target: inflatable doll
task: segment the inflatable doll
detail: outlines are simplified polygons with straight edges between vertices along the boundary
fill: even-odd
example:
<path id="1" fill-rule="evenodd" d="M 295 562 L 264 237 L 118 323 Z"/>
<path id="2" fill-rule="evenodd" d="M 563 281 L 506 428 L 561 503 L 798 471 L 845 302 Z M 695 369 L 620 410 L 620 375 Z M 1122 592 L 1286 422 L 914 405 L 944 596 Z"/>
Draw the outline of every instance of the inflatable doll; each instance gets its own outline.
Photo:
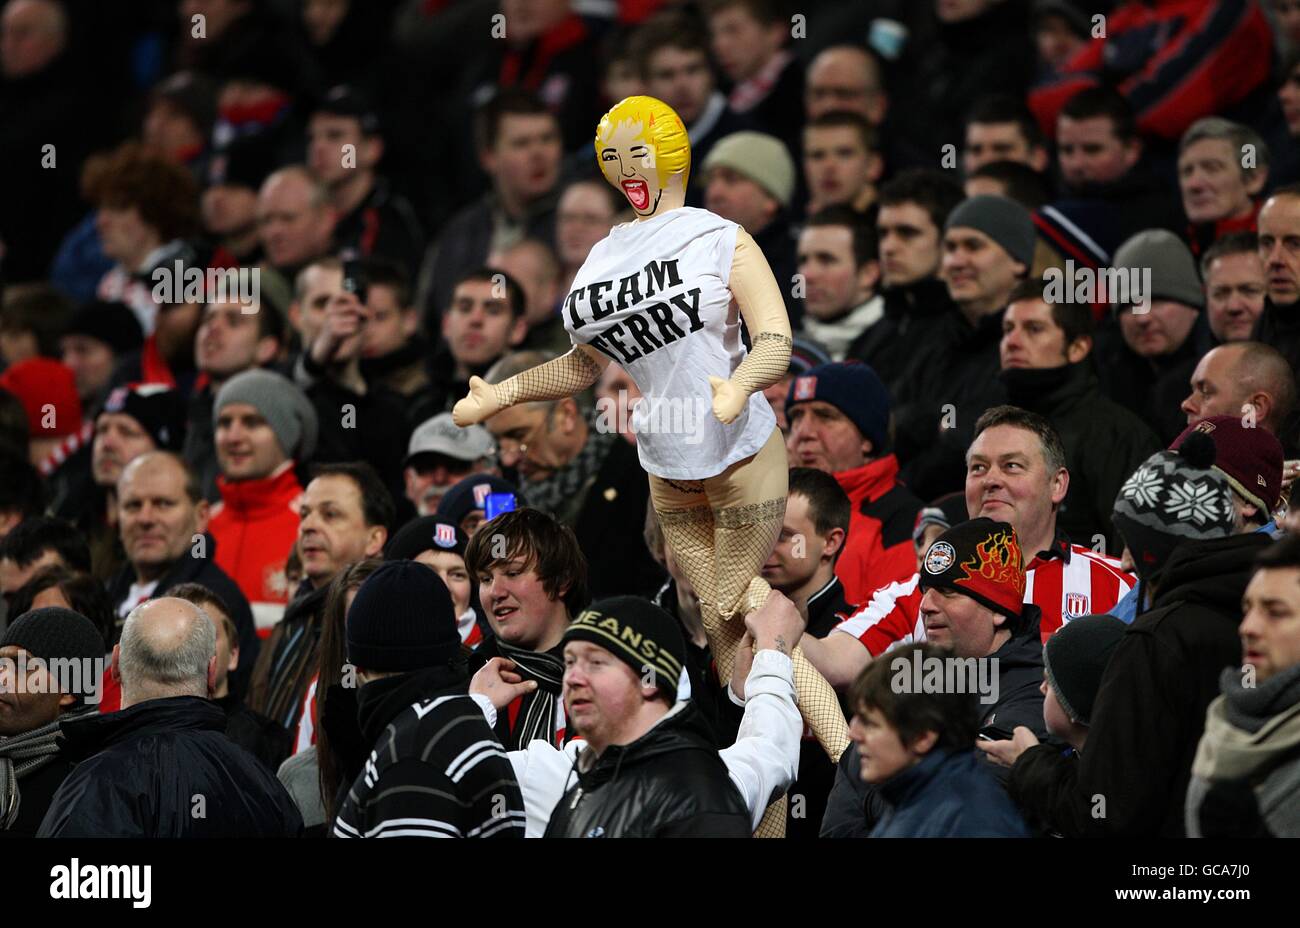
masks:
<path id="1" fill-rule="evenodd" d="M 593 247 L 560 311 L 574 346 L 567 354 L 494 385 L 472 377 L 469 394 L 457 403 L 452 414 L 460 427 L 479 422 L 514 404 L 568 397 L 592 385 L 610 360 L 622 366 L 644 394 L 633 414 L 640 462 L 649 475 L 651 498 L 669 545 L 699 595 L 702 618 L 723 681 L 729 679 L 746 614 L 762 605 L 770 589 L 759 573 L 778 537 L 784 514 L 789 468 L 782 437 L 762 390 L 785 375 L 793 341 L 784 302 L 767 261 L 751 236 L 736 224 L 706 210 L 683 206 L 690 166 L 690 145 L 684 125 L 672 108 L 652 97 L 632 96 L 615 105 L 599 123 L 594 145 L 604 177 L 624 194 L 637 219 L 619 225 Z M 800 709 L 833 761 L 847 746 L 847 728 L 834 691 L 796 647 L 793 654 Z M 743 349 L 740 316 L 751 334 L 751 350 Z"/>

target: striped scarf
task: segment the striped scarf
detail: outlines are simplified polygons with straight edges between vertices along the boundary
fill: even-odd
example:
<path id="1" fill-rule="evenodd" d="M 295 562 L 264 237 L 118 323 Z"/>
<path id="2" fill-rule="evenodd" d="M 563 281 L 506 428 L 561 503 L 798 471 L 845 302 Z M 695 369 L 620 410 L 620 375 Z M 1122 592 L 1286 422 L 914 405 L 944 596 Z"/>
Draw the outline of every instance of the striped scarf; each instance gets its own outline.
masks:
<path id="1" fill-rule="evenodd" d="M 552 653 L 529 651 L 512 646 L 497 638 L 495 644 L 502 655 L 515 663 L 517 671 L 524 680 L 535 680 L 538 685 L 534 692 L 523 696 L 518 716 L 509 737 L 508 750 L 525 750 L 531 741 L 540 739 L 556 747 L 562 747 L 556 728 L 557 702 L 560 695 L 564 668 L 562 660 Z"/>
<path id="2" fill-rule="evenodd" d="M 529 504 L 563 522 L 572 522 L 581 508 L 588 490 L 606 461 L 616 439 L 620 440 L 615 432 L 597 429 L 597 414 L 594 410 L 588 417 L 589 433 L 586 443 L 570 462 L 544 480 L 529 481 L 521 486 Z"/>
<path id="3" fill-rule="evenodd" d="M 86 706 L 64 714 L 59 719 L 38 728 L 10 737 L 0 738 L 0 830 L 8 830 L 17 819 L 21 804 L 20 779 L 45 767 L 56 758 L 59 748 L 60 723 L 91 717 L 97 714 L 97 706 Z"/>

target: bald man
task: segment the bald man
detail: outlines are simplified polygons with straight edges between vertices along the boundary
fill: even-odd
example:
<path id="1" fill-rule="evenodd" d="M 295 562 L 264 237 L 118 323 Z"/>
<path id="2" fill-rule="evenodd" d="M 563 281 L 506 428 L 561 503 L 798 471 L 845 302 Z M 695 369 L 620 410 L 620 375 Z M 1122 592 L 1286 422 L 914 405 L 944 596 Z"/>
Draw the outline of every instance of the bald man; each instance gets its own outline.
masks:
<path id="1" fill-rule="evenodd" d="M 328 188 L 301 165 L 293 165 L 274 172 L 264 181 L 258 195 L 257 212 L 260 240 L 270 265 L 290 279 L 308 263 L 329 253 L 338 216 L 331 202 Z"/>
<path id="2" fill-rule="evenodd" d="M 1285 434 L 1296 401 L 1296 381 L 1290 366 L 1277 350 L 1261 342 L 1243 341 L 1221 345 L 1206 353 L 1197 365 L 1190 379 L 1191 392 L 1181 405 L 1189 425 L 1213 415 L 1245 416 L 1252 411 L 1256 425 L 1278 436 L 1285 445 L 1294 443 L 1294 436 Z"/>
<path id="3" fill-rule="evenodd" d="M 30 77 L 47 68 L 66 49 L 67 21 L 61 4 L 47 0 L 9 0 L 0 16 L 0 71 L 6 79 L 13 80 Z"/>
<path id="4" fill-rule="evenodd" d="M 76 766 L 55 795 L 37 837 L 298 837 L 302 830 L 302 819 L 288 794 L 268 769 L 225 736 L 226 714 L 209 699 L 217 677 L 216 634 L 212 620 L 197 604 L 166 596 L 137 606 L 129 615 L 112 656 L 111 673 L 122 689 L 122 711 L 64 724 L 65 749 Z"/>

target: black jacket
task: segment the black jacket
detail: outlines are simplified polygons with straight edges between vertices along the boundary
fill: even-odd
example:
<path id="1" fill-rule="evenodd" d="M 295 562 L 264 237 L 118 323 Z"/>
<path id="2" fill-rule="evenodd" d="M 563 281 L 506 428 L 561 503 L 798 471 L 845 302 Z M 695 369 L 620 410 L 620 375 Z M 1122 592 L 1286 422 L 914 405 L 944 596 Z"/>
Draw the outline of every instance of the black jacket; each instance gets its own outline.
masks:
<path id="1" fill-rule="evenodd" d="M 40 769 L 21 777 L 18 781 L 20 803 L 17 816 L 13 824 L 7 829 L 0 828 L 0 838 L 34 838 L 56 793 L 72 769 L 72 763 L 63 755 L 56 755 L 54 759 Z"/>
<path id="2" fill-rule="evenodd" d="M 1266 343 L 1277 349 L 1287 360 L 1293 371 L 1300 371 L 1300 302 L 1284 305 L 1278 305 L 1269 297 L 1252 333 L 1252 339 Z"/>
<path id="3" fill-rule="evenodd" d="M 965 476 L 965 452 L 974 438 L 974 423 L 987 408 L 1006 402 L 1005 387 L 996 379 L 1000 368 L 999 346 L 1002 335 L 1002 311 L 981 317 L 973 326 L 959 309 L 955 307 L 926 328 L 920 339 L 926 347 L 916 354 L 908 370 L 895 387 L 896 452 L 901 466 L 900 479 L 923 501 L 963 489 Z"/>
<path id="4" fill-rule="evenodd" d="M 247 705 L 292 732 L 299 721 L 305 694 L 316 675 L 325 604 L 329 588 L 328 584 L 315 590 L 305 580 L 295 597 L 287 606 L 284 615 L 272 631 L 250 677 Z"/>
<path id="5" fill-rule="evenodd" d="M 743 714 L 743 708 L 732 702 L 726 692 L 726 685 L 719 681 L 717 667 L 709 644 L 702 647 L 695 644 L 683 623 L 682 634 L 686 645 L 687 657 L 685 665 L 691 688 L 691 699 L 699 708 L 713 736 L 712 743 L 720 750 L 734 743 Z M 677 598 L 676 581 L 670 576 L 650 600 L 681 623 L 682 619 Z"/>
<path id="6" fill-rule="evenodd" d="M 1022 616 L 1022 628 L 990 657 L 998 660 L 998 700 L 990 705 L 981 704 L 980 732 L 995 738 L 1002 738 L 1019 726 L 1029 727 L 1041 740 L 1047 736 L 1042 708 L 1044 698 L 1039 690 L 1043 677 L 1042 648 L 1039 626 L 1042 614 L 1037 606 L 1027 605 Z M 859 751 L 852 743 L 841 757 L 821 827 L 821 837 L 867 837 L 888 807 L 876 789 L 861 779 Z M 1008 771 L 985 760 L 983 765 L 1001 781 L 1005 782 Z"/>
<path id="7" fill-rule="evenodd" d="M 231 691 L 241 694 L 245 692 L 261 646 L 249 604 L 236 583 L 215 562 L 216 540 L 205 532 L 206 557 L 193 557 L 194 547 L 190 546 L 160 579 L 151 598 L 157 598 L 176 585 L 192 582 L 200 584 L 218 595 L 231 610 L 231 617 L 238 632 L 240 652 L 240 666 L 230 677 Z M 109 602 L 115 610 L 129 594 L 131 584 L 137 580 L 134 568 L 127 562 L 108 583 Z"/>
<path id="8" fill-rule="evenodd" d="M 641 468 L 636 448 L 617 437 L 588 492 L 572 525 L 580 547 L 587 559 L 589 591 L 593 600 L 619 595 L 644 595 L 646 591 L 656 589 L 663 581 L 665 573 L 649 552 L 642 534 L 649 493 L 648 477 Z M 521 488 L 527 497 L 527 483 Z"/>
<path id="9" fill-rule="evenodd" d="M 240 697 L 231 694 L 213 701 L 227 716 L 226 735 L 231 741 L 243 748 L 263 763 L 273 773 L 278 771 L 280 765 L 293 753 L 292 734 L 282 726 L 263 715 L 248 708 Z"/>
<path id="10" fill-rule="evenodd" d="M 912 284 L 882 290 L 884 313 L 882 317 L 863 331 L 850 345 L 846 353 L 846 360 L 857 359 L 871 366 L 893 394 L 897 384 L 905 373 L 916 348 L 922 346 L 922 350 L 933 347 L 932 332 L 939 320 L 955 309 L 944 282 L 935 277 L 928 277 Z"/>
<path id="11" fill-rule="evenodd" d="M 432 668 L 373 681 L 362 687 L 358 699 L 358 717 L 364 739 L 374 747 L 342 806 L 331 831 L 334 837 L 444 837 L 523 838 L 525 819 L 523 799 L 510 762 L 476 704 L 465 694 L 466 672 L 462 664 Z"/>
<path id="12" fill-rule="evenodd" d="M 1128 408 L 1150 427 L 1165 447 L 1186 427 L 1186 415 L 1179 407 L 1190 392 L 1190 379 L 1200 358 L 1212 347 L 1208 325 L 1202 313 L 1183 344 L 1171 354 L 1157 358 L 1146 358 L 1138 355 L 1129 348 L 1116 327 L 1099 331 L 1097 339 L 1096 362 L 1104 390 L 1113 401 Z"/>
<path id="13" fill-rule="evenodd" d="M 297 808 L 272 771 L 225 736 L 226 715 L 217 705 L 203 698 L 184 696 L 145 701 L 122 711 L 65 724 L 65 753 L 76 765 L 55 795 L 37 837 L 299 837 L 304 826 Z"/>
<path id="14" fill-rule="evenodd" d="M 681 703 L 641 738 L 627 745 L 610 745 L 598 758 L 589 747 L 580 754 L 574 770 L 578 782 L 566 791 L 550 818 L 545 837 L 641 837 L 747 837 L 751 835 L 750 815 L 718 752 L 710 742 L 709 732 L 697 707 L 690 701 Z"/>
<path id="15" fill-rule="evenodd" d="M 1110 520 L 1115 500 L 1124 481 L 1151 455 L 1164 447 L 1150 427 L 1131 411 L 1103 394 L 1090 360 L 1057 368 L 1036 370 L 1013 369 L 1001 372 L 1011 404 L 1042 414 L 1056 428 L 1064 448 L 1070 488 L 1057 513 L 1057 527 L 1074 542 L 1092 548 L 1096 534 L 1105 536 L 1108 551 L 1118 552 L 1124 547 Z"/>
<path id="16" fill-rule="evenodd" d="M 1100 681 L 1088 739 L 1077 766 L 1044 754 L 1057 753 L 1057 748 L 1041 746 L 1022 753 L 1011 773 L 1017 797 L 1028 818 L 1066 836 L 1184 836 L 1185 800 L 1193 760 L 1210 702 L 1219 695 L 1219 674 L 1240 661 L 1240 602 L 1257 554 L 1272 541 L 1266 534 L 1253 533 L 1181 545 L 1155 579 L 1156 594 L 1151 609 L 1137 617 L 1117 646 Z M 1098 797 L 1104 799 L 1104 815 L 1099 814 Z"/>

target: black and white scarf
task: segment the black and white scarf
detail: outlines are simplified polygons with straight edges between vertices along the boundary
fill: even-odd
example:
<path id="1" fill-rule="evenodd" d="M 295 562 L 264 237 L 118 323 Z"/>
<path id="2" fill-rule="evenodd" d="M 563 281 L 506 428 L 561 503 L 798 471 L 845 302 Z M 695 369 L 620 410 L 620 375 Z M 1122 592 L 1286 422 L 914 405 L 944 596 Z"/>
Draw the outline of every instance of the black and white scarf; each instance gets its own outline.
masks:
<path id="1" fill-rule="evenodd" d="M 556 725 L 557 702 L 560 697 L 564 668 L 562 660 L 554 653 L 529 651 L 512 646 L 497 638 L 496 645 L 502 655 L 515 663 L 517 671 L 523 679 L 537 681 L 537 690 L 522 697 L 522 703 L 513 729 L 510 733 L 507 748 L 511 750 L 524 750 L 532 740 L 541 739 L 556 747 L 562 746 Z"/>
<path id="2" fill-rule="evenodd" d="M 87 706 L 72 712 L 66 713 L 53 722 L 16 736 L 0 738 L 0 830 L 8 830 L 17 819 L 21 801 L 19 782 L 24 776 L 39 771 L 55 759 L 59 749 L 60 722 L 72 721 L 93 716 L 97 713 L 97 706 Z"/>

